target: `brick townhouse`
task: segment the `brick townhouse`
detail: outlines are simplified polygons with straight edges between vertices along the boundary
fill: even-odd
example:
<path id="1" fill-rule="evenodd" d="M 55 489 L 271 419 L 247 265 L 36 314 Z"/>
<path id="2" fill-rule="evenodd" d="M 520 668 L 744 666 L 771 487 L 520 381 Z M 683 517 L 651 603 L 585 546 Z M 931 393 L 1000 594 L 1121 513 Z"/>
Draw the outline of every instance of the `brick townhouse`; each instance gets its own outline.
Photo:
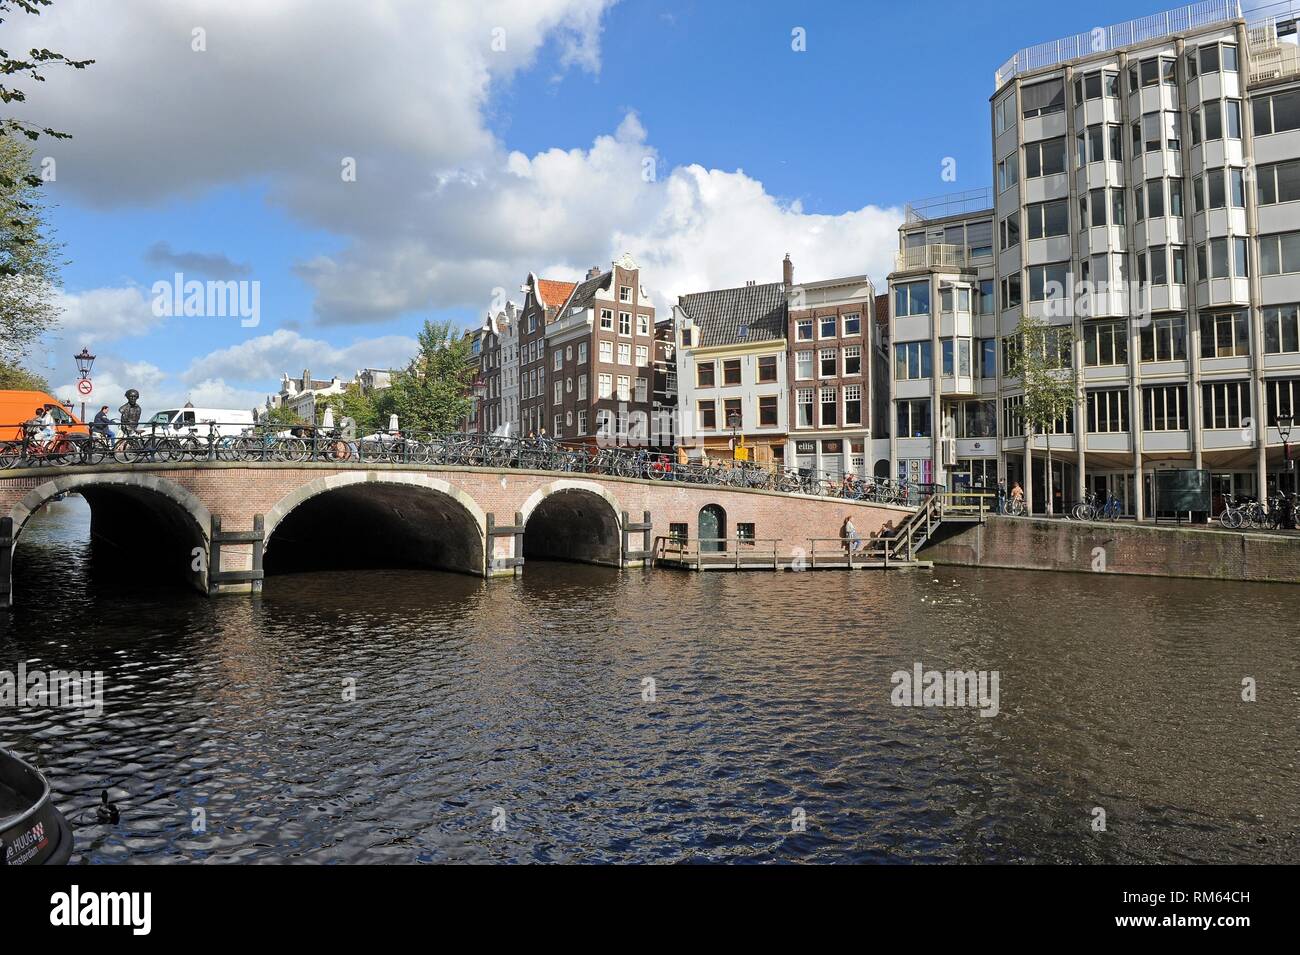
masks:
<path id="1" fill-rule="evenodd" d="M 796 467 L 818 471 L 833 477 L 848 473 L 865 478 L 869 473 L 872 435 L 874 342 L 876 293 L 868 277 L 859 275 L 794 284 L 792 262 L 787 254 L 783 266 L 787 305 L 787 380 L 789 384 L 789 433 L 784 460 Z"/>
<path id="2" fill-rule="evenodd" d="M 656 351 L 655 310 L 640 283 L 640 269 L 628 254 L 603 271 L 594 266 L 548 319 L 545 329 L 545 367 L 549 384 L 544 385 L 542 421 L 551 437 L 570 442 L 595 444 L 601 442 L 638 446 L 657 443 L 651 433 L 654 401 L 651 389 Z"/>
<path id="3" fill-rule="evenodd" d="M 520 313 L 517 337 L 519 353 L 519 434 L 526 436 L 551 427 L 550 396 L 547 391 L 548 377 L 546 347 L 547 325 L 559 315 L 564 303 L 575 290 L 577 283 L 539 278 L 531 271 L 521 289 L 525 297 Z"/>

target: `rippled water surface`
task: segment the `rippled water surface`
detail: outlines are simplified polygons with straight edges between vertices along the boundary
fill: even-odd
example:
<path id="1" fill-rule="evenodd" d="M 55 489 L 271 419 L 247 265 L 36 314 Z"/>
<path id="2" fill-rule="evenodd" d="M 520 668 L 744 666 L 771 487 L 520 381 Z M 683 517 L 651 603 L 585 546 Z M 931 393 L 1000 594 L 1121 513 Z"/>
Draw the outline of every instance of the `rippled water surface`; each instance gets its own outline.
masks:
<path id="1" fill-rule="evenodd" d="M 102 669 L 107 687 L 102 718 L 53 709 L 0 709 L 0 741 L 45 769 L 68 816 L 82 816 L 74 861 L 890 861 L 1031 862 L 1300 861 L 1300 587 L 941 568 L 932 573 L 689 574 L 536 563 L 511 583 L 416 571 L 333 572 L 271 578 L 262 597 L 209 599 L 143 582 L 113 583 L 90 562 L 85 504 L 73 498 L 34 518 L 17 550 L 16 609 L 0 625 L 0 669 Z M 891 674 L 920 662 L 927 668 L 998 670 L 1001 712 L 891 706 Z M 123 813 L 118 826 L 90 824 L 85 813 L 106 786 Z M 1241 701 L 1243 678 L 1258 682 L 1258 702 Z M 1094 806 L 1105 809 L 1106 832 L 1093 831 Z M 196 809 L 205 810 L 207 832 L 191 831 Z M 806 815 L 806 832 L 792 831 L 798 809 Z"/>

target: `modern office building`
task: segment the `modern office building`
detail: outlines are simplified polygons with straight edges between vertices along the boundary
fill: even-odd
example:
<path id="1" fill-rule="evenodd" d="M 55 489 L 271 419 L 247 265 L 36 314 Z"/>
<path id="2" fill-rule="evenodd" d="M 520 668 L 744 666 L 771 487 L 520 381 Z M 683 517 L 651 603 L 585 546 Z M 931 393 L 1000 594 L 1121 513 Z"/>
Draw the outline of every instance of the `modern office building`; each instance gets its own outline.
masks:
<path id="1" fill-rule="evenodd" d="M 991 102 L 993 193 L 990 210 L 921 208 L 902 226 L 898 267 L 890 276 L 896 424 L 891 455 L 897 475 L 954 486 L 998 476 L 1023 483 L 1040 510 L 1045 492 L 1045 435 L 1026 447 L 1014 359 L 1022 314 L 1071 330 L 1062 358 L 1077 374 L 1076 405 L 1051 434 L 1057 508 L 1092 490 L 1115 492 L 1131 515 L 1151 516 L 1155 470 L 1169 467 L 1208 469 L 1216 497 L 1295 489 L 1294 472 L 1285 468 L 1279 418 L 1288 426 L 1300 380 L 1300 53 L 1292 5 L 1254 6 L 1244 14 L 1236 0 L 1213 0 L 1022 50 L 999 69 Z"/>

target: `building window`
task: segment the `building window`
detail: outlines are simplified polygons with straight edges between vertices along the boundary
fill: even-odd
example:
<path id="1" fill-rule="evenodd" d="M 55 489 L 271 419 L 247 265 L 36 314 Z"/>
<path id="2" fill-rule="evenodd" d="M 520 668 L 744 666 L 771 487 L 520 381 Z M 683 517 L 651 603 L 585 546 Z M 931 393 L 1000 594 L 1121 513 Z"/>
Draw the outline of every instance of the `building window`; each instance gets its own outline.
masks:
<path id="1" fill-rule="evenodd" d="M 1300 200 L 1300 159 L 1258 167 L 1256 186 L 1258 204 L 1263 205 L 1290 202 Z"/>
<path id="2" fill-rule="evenodd" d="M 797 422 L 796 426 L 802 428 L 811 428 L 814 423 L 813 418 L 814 390 L 810 388 L 801 388 L 796 391 Z"/>
<path id="3" fill-rule="evenodd" d="M 733 386 L 740 385 L 742 380 L 741 375 L 741 363 L 740 359 L 726 359 L 722 361 L 723 383 L 724 386 Z"/>
<path id="4" fill-rule="evenodd" d="M 834 426 L 837 422 L 837 395 L 835 387 L 820 388 L 821 407 L 820 418 L 820 426 Z"/>
<path id="5" fill-rule="evenodd" d="M 1128 429 L 1128 389 L 1089 390 L 1086 396 L 1087 418 L 1087 432 L 1092 433 L 1126 433 Z"/>
<path id="6" fill-rule="evenodd" d="M 669 540 L 679 543 L 684 543 L 688 541 L 689 537 L 689 525 L 685 523 L 669 523 Z"/>
<path id="7" fill-rule="evenodd" d="M 645 335 L 649 335 L 649 325 L 650 319 L 649 315 L 642 313 L 637 313 L 637 320 L 638 334 Z"/>
<path id="8" fill-rule="evenodd" d="M 1024 436 L 1023 402 L 1023 395 L 1017 395 L 1003 399 L 1003 436 L 1012 437 Z"/>
<path id="9" fill-rule="evenodd" d="M 1300 408 L 1300 379 L 1270 379 L 1263 383 L 1266 390 L 1267 416 L 1268 426 L 1276 427 L 1278 416 L 1283 414 L 1295 417 Z"/>
<path id="10" fill-rule="evenodd" d="M 758 383 L 774 383 L 778 380 L 777 360 L 777 356 L 772 355 L 768 356 L 761 356 L 758 358 L 757 373 L 757 379 Z"/>
<path id="11" fill-rule="evenodd" d="M 819 326 L 819 338 L 832 338 L 836 337 L 837 331 L 837 319 L 835 315 L 826 315 L 820 317 L 818 322 Z"/>
<path id="12" fill-rule="evenodd" d="M 1028 238 L 1033 239 L 1069 235 L 1068 200 L 1062 199 L 1048 202 L 1032 204 L 1026 207 Z"/>
<path id="13" fill-rule="evenodd" d="M 1090 367 L 1126 365 L 1128 358 L 1128 347 L 1127 324 L 1125 320 L 1111 320 L 1109 321 L 1087 322 L 1083 324 L 1084 350 L 1084 365 Z"/>
<path id="14" fill-rule="evenodd" d="M 809 318 L 796 320 L 796 340 L 801 341 L 809 341 L 813 340 L 813 320 Z"/>
<path id="15" fill-rule="evenodd" d="M 1059 78 L 1032 85 L 1025 86 L 1021 89 L 1022 103 L 1022 115 L 1026 118 L 1046 115 L 1065 110 L 1065 92 L 1063 79 Z"/>
<path id="16" fill-rule="evenodd" d="M 619 301 L 623 303 L 630 303 L 632 300 L 632 288 L 628 286 L 619 286 Z"/>
<path id="17" fill-rule="evenodd" d="M 758 397 L 758 423 L 760 427 L 775 427 L 779 424 L 778 413 L 778 397 L 774 395 Z"/>
<path id="18" fill-rule="evenodd" d="M 563 391 L 562 382 L 556 379 L 553 384 L 553 404 L 561 404 Z"/>
<path id="19" fill-rule="evenodd" d="M 1248 381 L 1202 383 L 1202 428 L 1209 430 L 1238 429 L 1244 427 L 1251 417 L 1250 385 Z"/>
<path id="20" fill-rule="evenodd" d="M 995 437 L 996 419 L 996 401 L 992 399 L 959 402 L 956 408 L 957 437 L 965 439 Z"/>
<path id="21" fill-rule="evenodd" d="M 911 399 L 896 401 L 897 437 L 931 437 L 931 426 L 930 399 Z"/>
<path id="22" fill-rule="evenodd" d="M 814 355 L 813 351 L 809 350 L 795 352 L 796 366 L 795 372 L 797 380 L 806 380 L 813 378 Z"/>
<path id="23" fill-rule="evenodd" d="M 996 367 L 997 343 L 996 339 L 982 339 L 977 341 L 977 346 L 979 361 L 977 368 L 979 376 L 986 379 L 995 379 L 997 374 Z"/>
<path id="24" fill-rule="evenodd" d="M 1167 385 L 1165 386 L 1147 386 L 1143 388 L 1143 431 L 1178 431 L 1187 430 L 1187 391 L 1185 385 Z"/>
<path id="25" fill-rule="evenodd" d="M 603 340 L 598 342 L 599 360 L 606 363 L 612 363 L 613 359 L 613 342 Z"/>
<path id="26" fill-rule="evenodd" d="M 1249 314 L 1246 309 L 1219 313 L 1203 313 L 1199 316 L 1200 324 L 1200 358 L 1242 357 L 1250 354 L 1249 341 L 1250 335 Z"/>
<path id="27" fill-rule="evenodd" d="M 621 375 L 617 377 L 617 397 L 619 401 L 625 402 L 630 400 L 630 377 Z"/>
<path id="28" fill-rule="evenodd" d="M 1181 361 L 1187 358 L 1186 341 L 1186 317 L 1182 315 L 1169 315 L 1154 318 L 1140 330 L 1140 339 L 1141 361 L 1146 362 Z"/>
<path id="29" fill-rule="evenodd" d="M 1292 90 L 1268 96 L 1252 96 L 1252 109 L 1254 121 L 1254 135 L 1259 136 L 1291 130 L 1300 129 L 1300 90 Z"/>
<path id="30" fill-rule="evenodd" d="M 838 363 L 838 353 L 836 348 L 825 348 L 820 350 L 820 366 L 819 377 L 824 378 L 835 377 L 837 373 Z"/>
<path id="31" fill-rule="evenodd" d="M 577 357 L 578 364 L 586 363 L 588 358 L 588 346 L 587 342 L 582 342 L 578 344 Z"/>
<path id="32" fill-rule="evenodd" d="M 857 426 L 862 424 L 862 385 L 849 385 L 844 387 L 844 425 L 849 426 Z"/>
<path id="33" fill-rule="evenodd" d="M 737 538 L 739 542 L 753 545 L 755 541 L 755 523 L 737 522 L 736 527 Z"/>
<path id="34" fill-rule="evenodd" d="M 606 399 L 612 397 L 613 380 L 611 374 L 600 374 L 598 377 L 598 399 Z"/>
<path id="35" fill-rule="evenodd" d="M 967 376 L 971 375 L 970 362 L 970 351 L 971 343 L 970 339 L 963 338 L 955 340 L 947 338 L 941 342 L 941 359 L 942 375 L 947 376 Z"/>
<path id="36" fill-rule="evenodd" d="M 562 437 L 563 423 L 563 414 L 556 414 L 553 418 L 553 428 L 552 437 L 558 439 Z"/>
<path id="37" fill-rule="evenodd" d="M 611 309 L 605 308 L 600 309 L 600 329 L 605 330 L 612 330 L 613 326 L 613 313 Z"/>
<path id="38" fill-rule="evenodd" d="M 1300 350 L 1300 304 L 1265 307 L 1261 311 L 1261 319 L 1263 326 L 1264 350 L 1266 354 L 1293 353 Z"/>
<path id="39" fill-rule="evenodd" d="M 621 342 L 618 345 L 618 364 L 623 365 L 631 365 L 631 346 L 629 343 Z"/>
<path id="40" fill-rule="evenodd" d="M 715 363 L 712 361 L 698 363 L 696 367 L 697 379 L 697 387 L 702 388 L 709 388 L 715 386 Z"/>
<path id="41" fill-rule="evenodd" d="M 699 426 L 700 430 L 716 430 L 717 426 L 717 410 L 715 401 L 710 400 L 697 402 L 697 411 Z"/>
<path id="42" fill-rule="evenodd" d="M 636 365 L 639 367 L 646 367 L 649 361 L 648 352 L 648 346 L 642 345 L 636 345 Z"/>
<path id="43" fill-rule="evenodd" d="M 912 380 L 932 377 L 932 350 L 930 341 L 903 343 L 895 345 L 895 379 L 900 380 Z"/>
<path id="44" fill-rule="evenodd" d="M 1263 235 L 1259 237 L 1260 249 L 1260 275 L 1276 275 L 1300 272 L 1300 231 L 1279 234 Z"/>
<path id="45" fill-rule="evenodd" d="M 587 426 L 588 412 L 585 410 L 581 410 L 577 412 L 578 432 L 579 435 L 587 435 Z"/>
<path id="46" fill-rule="evenodd" d="M 638 403 L 646 403 L 648 400 L 648 380 L 643 377 L 637 377 L 635 380 L 634 400 Z"/>
<path id="47" fill-rule="evenodd" d="M 587 396 L 587 374 L 583 374 L 578 377 L 577 394 L 578 400 L 586 400 Z"/>
<path id="48" fill-rule="evenodd" d="M 859 313 L 851 313 L 843 317 L 843 336 L 848 337 L 859 335 L 861 331 L 861 322 Z"/>
<path id="49" fill-rule="evenodd" d="M 926 281 L 901 284 L 895 287 L 895 317 L 905 317 L 915 315 L 928 315 L 930 311 L 930 283 Z"/>
<path id="50" fill-rule="evenodd" d="M 998 189 L 1000 193 L 1018 184 L 1019 176 L 1019 154 L 1016 150 L 997 163 L 997 173 Z"/>
<path id="51" fill-rule="evenodd" d="M 724 400 L 724 426 L 729 429 L 739 429 L 743 427 L 742 399 L 738 398 L 729 398 Z"/>
<path id="52" fill-rule="evenodd" d="M 1066 167 L 1066 152 L 1065 139 L 1061 137 L 1032 143 L 1025 145 L 1025 178 L 1030 179 L 1065 173 Z"/>
<path id="53" fill-rule="evenodd" d="M 1029 267 L 1030 302 L 1058 300 L 1065 298 L 1068 283 L 1069 263 L 1064 262 Z"/>
<path id="54" fill-rule="evenodd" d="M 846 378 L 861 375 L 861 346 L 846 346 L 843 350 L 843 374 Z"/>
<path id="55" fill-rule="evenodd" d="M 613 416 L 611 412 L 607 410 L 598 410 L 596 414 L 596 427 L 598 436 L 607 437 L 613 435 Z"/>

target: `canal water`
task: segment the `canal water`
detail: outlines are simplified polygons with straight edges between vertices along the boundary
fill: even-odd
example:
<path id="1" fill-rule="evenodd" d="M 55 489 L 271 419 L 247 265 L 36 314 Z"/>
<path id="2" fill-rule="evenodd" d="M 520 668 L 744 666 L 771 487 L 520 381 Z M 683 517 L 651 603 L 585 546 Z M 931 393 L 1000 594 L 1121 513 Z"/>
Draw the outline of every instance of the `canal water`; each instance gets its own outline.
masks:
<path id="1" fill-rule="evenodd" d="M 17 550 L 16 609 L 0 625 L 0 668 L 103 670 L 106 685 L 102 717 L 66 709 L 0 707 L 0 740 L 46 770 L 65 814 L 81 817 L 74 862 L 234 861 L 413 862 L 427 861 L 1300 862 L 1300 589 L 1285 586 L 940 568 L 933 572 L 700 575 L 536 563 L 511 583 L 409 571 L 322 572 L 271 578 L 262 597 L 211 600 L 138 578 L 88 546 L 88 511 L 75 497 L 33 518 Z M 984 718 L 974 707 L 894 707 L 892 673 L 922 668 L 998 671 L 998 715 Z M 105 787 L 122 813 L 118 825 L 94 825 L 92 808 Z M 1257 685 L 1256 702 L 1242 701 L 1244 679 Z"/>

